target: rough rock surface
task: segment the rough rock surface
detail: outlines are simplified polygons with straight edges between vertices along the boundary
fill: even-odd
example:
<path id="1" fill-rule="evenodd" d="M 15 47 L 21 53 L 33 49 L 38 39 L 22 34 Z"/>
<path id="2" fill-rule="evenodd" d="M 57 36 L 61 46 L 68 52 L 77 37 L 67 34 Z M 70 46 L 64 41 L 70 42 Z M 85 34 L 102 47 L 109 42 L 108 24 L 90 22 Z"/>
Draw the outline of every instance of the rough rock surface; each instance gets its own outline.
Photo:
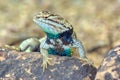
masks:
<path id="1" fill-rule="evenodd" d="M 120 80 L 120 45 L 110 51 L 105 58 L 102 63 L 98 70 L 95 80 Z"/>
<path id="2" fill-rule="evenodd" d="M 10 50 L 4 49 L 0 49 L 0 80 L 2 79 L 11 80 L 94 80 L 96 73 L 96 68 L 94 66 L 87 64 L 87 63 L 80 60 L 74 57 L 67 57 L 55 56 L 51 55 L 49 56 L 53 58 L 52 64 L 53 62 L 52 67 L 50 64 L 47 69 L 43 72 L 43 70 L 41 66 L 42 59 L 40 54 L 36 52 L 28 53 L 22 52 L 18 52 Z"/>

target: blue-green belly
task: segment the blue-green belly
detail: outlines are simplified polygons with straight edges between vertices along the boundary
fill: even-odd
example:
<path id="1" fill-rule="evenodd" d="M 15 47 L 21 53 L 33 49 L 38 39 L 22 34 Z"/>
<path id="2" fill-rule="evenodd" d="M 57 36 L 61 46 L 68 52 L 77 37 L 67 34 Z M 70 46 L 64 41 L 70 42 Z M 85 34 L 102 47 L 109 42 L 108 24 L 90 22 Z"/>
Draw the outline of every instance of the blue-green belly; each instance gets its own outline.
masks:
<path id="1" fill-rule="evenodd" d="M 49 48 L 48 51 L 49 54 L 57 55 L 64 56 L 71 56 L 71 49 L 69 48 L 70 49 L 65 49 L 61 51 L 59 51 L 55 49 Z"/>

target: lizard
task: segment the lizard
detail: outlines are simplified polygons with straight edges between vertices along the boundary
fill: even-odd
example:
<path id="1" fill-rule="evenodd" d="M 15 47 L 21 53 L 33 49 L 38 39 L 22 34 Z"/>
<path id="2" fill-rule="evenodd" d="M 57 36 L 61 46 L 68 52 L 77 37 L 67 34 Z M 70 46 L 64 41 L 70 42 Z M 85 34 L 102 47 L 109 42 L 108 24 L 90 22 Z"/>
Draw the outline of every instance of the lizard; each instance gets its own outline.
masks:
<path id="1" fill-rule="evenodd" d="M 88 58 L 86 57 L 85 50 L 83 46 L 81 41 L 77 39 L 77 37 L 73 29 L 73 26 L 65 19 L 59 15 L 48 11 L 42 11 L 38 13 L 33 17 L 33 22 L 34 22 L 40 27 L 43 32 L 45 32 L 46 36 L 40 39 L 34 38 L 30 38 L 25 40 L 21 43 L 19 47 L 21 51 L 31 52 L 35 51 L 39 51 L 41 54 L 43 58 L 43 61 L 41 66 L 43 67 L 43 72 L 47 67 L 47 65 L 51 65 L 50 61 L 53 59 L 49 57 L 49 54 L 57 55 L 62 56 L 66 56 L 71 57 L 74 52 L 74 49 L 77 49 L 78 54 L 80 55 L 80 59 L 84 60 L 89 62 Z"/>

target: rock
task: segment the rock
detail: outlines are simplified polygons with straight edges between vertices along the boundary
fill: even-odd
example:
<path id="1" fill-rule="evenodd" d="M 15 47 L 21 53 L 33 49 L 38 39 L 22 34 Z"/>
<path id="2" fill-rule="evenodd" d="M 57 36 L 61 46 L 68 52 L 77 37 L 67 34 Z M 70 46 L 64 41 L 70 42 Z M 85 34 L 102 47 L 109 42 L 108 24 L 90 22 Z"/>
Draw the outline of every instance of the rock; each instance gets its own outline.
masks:
<path id="1" fill-rule="evenodd" d="M 95 80 L 120 80 L 120 45 L 110 51 L 109 52 L 105 58 L 104 59 L 102 63 L 97 72 L 97 74 Z"/>
<path id="2" fill-rule="evenodd" d="M 10 50 L 1 50 L 0 55 L 0 79 L 19 80 L 94 80 L 96 73 L 97 70 L 96 69 L 94 66 L 90 65 L 85 62 L 82 61 L 77 58 L 73 57 L 63 57 L 59 56 L 51 55 L 49 56 L 53 58 L 53 63 L 52 65 L 48 65 L 48 67 L 43 73 L 43 70 L 41 66 L 42 61 L 41 54 L 40 54 L 37 52 L 28 53 L 24 52 L 18 52 Z"/>

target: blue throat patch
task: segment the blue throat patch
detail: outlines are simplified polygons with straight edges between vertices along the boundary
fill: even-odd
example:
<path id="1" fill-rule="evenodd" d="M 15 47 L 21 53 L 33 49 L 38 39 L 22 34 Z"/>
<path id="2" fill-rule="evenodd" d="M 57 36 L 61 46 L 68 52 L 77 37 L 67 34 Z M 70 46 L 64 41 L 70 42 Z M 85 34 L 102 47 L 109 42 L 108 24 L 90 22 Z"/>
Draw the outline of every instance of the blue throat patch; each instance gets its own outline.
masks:
<path id="1" fill-rule="evenodd" d="M 70 29 L 64 32 L 55 34 L 46 32 L 47 31 L 44 31 L 49 39 L 52 39 L 63 38 L 67 40 L 68 38 L 69 40 L 73 32 L 73 28 L 71 29 Z"/>
<path id="2" fill-rule="evenodd" d="M 45 32 L 48 38 L 51 39 L 56 39 L 60 37 L 60 36 L 59 32 L 58 34 L 54 34 Z"/>
<path id="3" fill-rule="evenodd" d="M 71 57 L 71 49 L 66 49 L 61 52 L 60 52 L 55 49 L 49 48 L 48 51 L 49 54 L 58 55 L 62 56 L 66 56 Z"/>

